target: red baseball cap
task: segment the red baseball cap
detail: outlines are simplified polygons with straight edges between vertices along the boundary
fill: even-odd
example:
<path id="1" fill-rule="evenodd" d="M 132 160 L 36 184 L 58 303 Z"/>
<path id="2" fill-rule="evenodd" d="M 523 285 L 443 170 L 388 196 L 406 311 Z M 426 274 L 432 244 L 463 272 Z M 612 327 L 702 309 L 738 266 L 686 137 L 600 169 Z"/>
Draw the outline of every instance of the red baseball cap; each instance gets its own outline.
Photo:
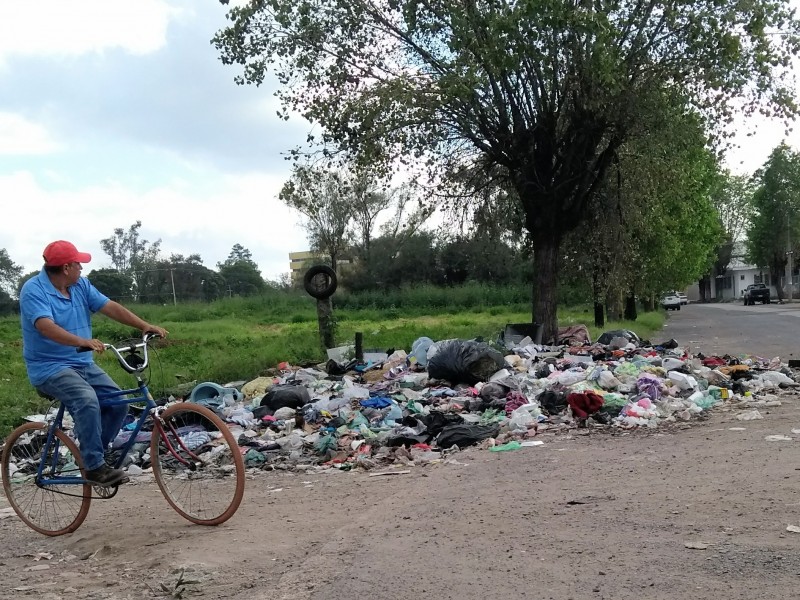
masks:
<path id="1" fill-rule="evenodd" d="M 45 262 L 45 266 L 62 266 L 72 262 L 87 263 L 91 261 L 91 255 L 88 253 L 79 252 L 75 246 L 70 242 L 62 240 L 58 240 L 48 244 L 44 251 L 43 256 Z"/>

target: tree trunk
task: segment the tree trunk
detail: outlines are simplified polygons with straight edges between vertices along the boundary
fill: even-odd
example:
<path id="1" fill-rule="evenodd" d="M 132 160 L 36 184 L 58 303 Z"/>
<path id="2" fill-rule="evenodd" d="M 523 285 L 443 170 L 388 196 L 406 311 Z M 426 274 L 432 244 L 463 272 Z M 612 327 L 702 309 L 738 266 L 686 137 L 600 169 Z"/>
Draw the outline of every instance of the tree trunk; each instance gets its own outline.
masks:
<path id="1" fill-rule="evenodd" d="M 605 326 L 605 320 L 604 307 L 601 302 L 595 301 L 594 304 L 594 322 L 595 326 L 601 328 Z"/>
<path id="2" fill-rule="evenodd" d="M 635 321 L 638 316 L 636 304 L 636 300 L 635 296 L 632 291 L 626 298 L 625 300 L 624 317 L 626 320 Z"/>
<path id="3" fill-rule="evenodd" d="M 601 300 L 601 292 L 600 277 L 597 268 L 594 268 L 592 276 L 592 289 L 594 312 L 594 323 L 596 327 L 604 327 L 605 323 L 605 318 L 603 306 Z"/>
<path id="4" fill-rule="evenodd" d="M 334 328 L 332 312 L 332 304 L 330 296 L 329 298 L 317 300 L 317 308 L 320 342 L 326 350 L 335 346 L 334 339 Z"/>
<path id="5" fill-rule="evenodd" d="M 779 302 L 782 302 L 784 297 L 783 288 L 780 278 L 782 274 L 780 271 L 770 270 L 770 276 L 776 290 Z"/>
<path id="6" fill-rule="evenodd" d="M 553 343 L 557 336 L 558 325 L 557 316 L 557 302 L 556 298 L 558 278 L 558 258 L 561 238 L 552 234 L 544 236 L 536 236 L 534 243 L 534 265 L 535 273 L 532 294 L 532 322 L 542 324 L 542 339 L 545 344 Z"/>
<path id="7" fill-rule="evenodd" d="M 622 306 L 622 300 L 619 293 L 615 292 L 612 292 L 606 295 L 606 317 L 609 322 L 617 322 L 622 320 L 623 313 Z"/>

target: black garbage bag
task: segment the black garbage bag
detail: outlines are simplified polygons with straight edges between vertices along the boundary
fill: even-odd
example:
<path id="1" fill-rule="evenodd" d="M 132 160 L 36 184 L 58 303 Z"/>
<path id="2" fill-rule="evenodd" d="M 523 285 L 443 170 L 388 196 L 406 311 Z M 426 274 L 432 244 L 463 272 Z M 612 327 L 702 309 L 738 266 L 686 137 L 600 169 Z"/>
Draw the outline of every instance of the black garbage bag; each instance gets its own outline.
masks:
<path id="1" fill-rule="evenodd" d="M 497 435 L 500 429 L 499 425 L 455 424 L 443 428 L 436 441 L 438 448 L 445 449 L 455 446 L 462 448 L 476 444 L 483 440 Z"/>
<path id="2" fill-rule="evenodd" d="M 431 378 L 446 380 L 454 384 L 462 383 L 473 385 L 479 382 L 488 380 L 493 374 L 504 367 L 504 359 L 502 354 L 490 347 L 487 343 L 474 341 L 453 340 L 443 344 L 428 362 L 428 373 Z"/>
<path id="3" fill-rule="evenodd" d="M 604 332 L 598 340 L 598 344 L 607 345 L 615 338 L 622 337 L 639 346 L 640 339 L 636 333 L 630 330 L 611 330 L 613 331 Z"/>
<path id="4" fill-rule="evenodd" d="M 421 418 L 422 422 L 426 425 L 429 438 L 429 440 L 437 436 L 446 426 L 459 424 L 463 423 L 463 419 L 459 414 L 436 412 L 431 412 L 430 414 L 426 415 Z"/>
<path id="5" fill-rule="evenodd" d="M 544 412 L 548 415 L 556 415 L 561 413 L 567 408 L 567 393 L 550 390 L 548 390 L 541 393 L 537 398 L 538 403 Z"/>
<path id="6" fill-rule="evenodd" d="M 269 389 L 260 402 L 260 406 L 268 407 L 273 412 L 280 408 L 287 407 L 298 409 L 311 402 L 309 391 L 303 385 L 278 384 Z"/>

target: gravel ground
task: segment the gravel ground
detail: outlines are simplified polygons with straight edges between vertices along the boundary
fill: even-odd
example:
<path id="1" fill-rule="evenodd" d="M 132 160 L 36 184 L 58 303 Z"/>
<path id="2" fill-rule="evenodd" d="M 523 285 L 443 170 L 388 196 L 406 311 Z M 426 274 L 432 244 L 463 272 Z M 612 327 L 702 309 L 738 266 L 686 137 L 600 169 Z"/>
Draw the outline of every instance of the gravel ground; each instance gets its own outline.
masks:
<path id="1" fill-rule="evenodd" d="M 88 519 L 75 534 L 49 539 L 27 529 L 15 516 L 0 519 L 2 598 L 136 598 L 173 597 L 180 574 L 199 583 L 187 586 L 185 597 L 253 599 L 446 598 L 658 598 L 778 599 L 798 597 L 800 534 L 788 532 L 787 525 L 800 525 L 800 492 L 797 484 L 800 417 L 800 396 L 783 393 L 781 407 L 762 409 L 763 421 L 736 421 L 737 408 L 717 408 L 703 421 L 639 431 L 593 429 L 539 436 L 545 445 L 501 454 L 475 448 L 452 455 L 448 464 L 402 467 L 411 473 L 375 477 L 363 472 L 292 473 L 260 472 L 248 479 L 245 500 L 235 517 L 217 529 L 191 525 L 172 512 L 153 483 L 145 478 L 123 487 L 115 499 L 94 502 Z M 797 439 L 774 443 L 764 438 L 777 433 Z"/>

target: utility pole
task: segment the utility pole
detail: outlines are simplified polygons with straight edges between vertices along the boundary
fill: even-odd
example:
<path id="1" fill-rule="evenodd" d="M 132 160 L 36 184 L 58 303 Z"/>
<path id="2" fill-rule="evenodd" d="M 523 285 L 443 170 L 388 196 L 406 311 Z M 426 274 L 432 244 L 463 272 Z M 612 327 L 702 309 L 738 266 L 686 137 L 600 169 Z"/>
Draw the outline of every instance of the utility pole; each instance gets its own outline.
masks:
<path id="1" fill-rule="evenodd" d="M 174 269 L 171 268 L 170 271 L 171 283 L 173 298 L 173 304 L 177 306 L 176 291 L 175 293 L 174 274 Z"/>
<path id="2" fill-rule="evenodd" d="M 789 214 L 787 211 L 786 223 L 787 221 L 787 249 L 786 253 L 787 257 L 787 272 L 785 277 L 786 281 L 787 295 L 787 302 L 791 303 L 793 299 L 793 286 L 792 277 L 793 267 L 792 260 L 791 231 L 790 227 L 791 223 Z"/>

